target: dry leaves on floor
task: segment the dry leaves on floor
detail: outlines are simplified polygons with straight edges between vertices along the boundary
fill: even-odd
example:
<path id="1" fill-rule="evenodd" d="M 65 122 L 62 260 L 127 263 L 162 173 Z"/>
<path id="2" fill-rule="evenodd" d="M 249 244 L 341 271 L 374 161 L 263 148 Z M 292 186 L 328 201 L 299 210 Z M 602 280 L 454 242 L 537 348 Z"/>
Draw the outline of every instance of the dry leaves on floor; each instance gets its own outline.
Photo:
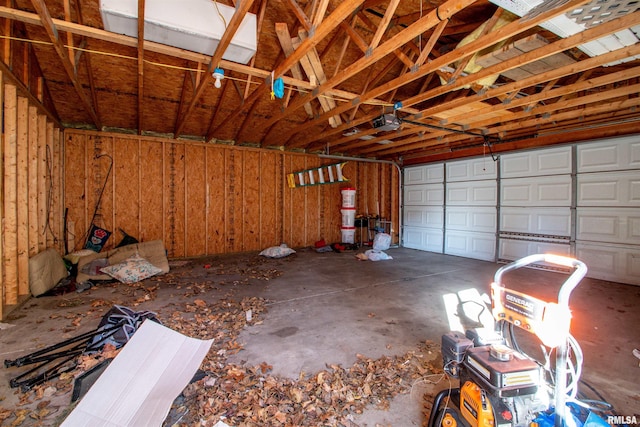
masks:
<path id="1" fill-rule="evenodd" d="M 390 401 L 395 395 L 409 393 L 414 382 L 425 374 L 434 372 L 434 367 L 424 361 L 428 346 L 424 344 L 416 351 L 411 351 L 399 356 L 383 357 L 374 360 L 359 354 L 355 363 L 349 369 L 334 365 L 328 366 L 326 370 L 310 375 L 301 374 L 297 380 L 276 377 L 269 374 L 270 367 L 266 363 L 253 367 L 221 364 L 209 357 L 202 366 L 208 376 L 186 387 L 182 399 L 177 401 L 176 411 L 182 413 L 182 419 L 172 425 L 189 426 L 213 426 L 219 419 L 232 426 L 351 426 L 355 414 L 360 414 L 369 406 L 385 410 L 389 408 Z"/>
<path id="2" fill-rule="evenodd" d="M 163 283 L 181 292 L 165 311 L 158 311 L 158 318 L 168 327 L 190 337 L 215 340 L 201 367 L 204 377 L 186 387 L 182 395 L 175 402 L 164 426 L 212 426 L 221 419 L 230 426 L 357 426 L 353 418 L 368 407 L 388 410 L 391 398 L 399 394 L 409 393 L 416 380 L 433 372 L 442 372 L 439 361 L 431 353 L 440 351 L 438 346 L 430 342 L 420 344 L 416 350 L 400 355 L 372 359 L 359 354 L 351 367 L 332 365 L 319 373 L 300 373 L 299 379 L 280 378 L 270 373 L 272 368 L 266 361 L 255 367 L 227 364 L 227 356 L 243 349 L 237 339 L 240 332 L 248 325 L 259 324 L 266 310 L 266 300 L 254 297 L 246 297 L 240 300 L 234 299 L 232 290 L 213 302 L 207 293 L 226 284 L 249 284 L 249 279 L 270 280 L 283 274 L 274 268 L 273 261 L 257 257 L 242 263 L 211 263 L 210 268 L 203 270 L 197 280 L 192 280 L 192 269 L 163 276 Z M 117 350 L 106 346 L 101 354 L 79 357 L 76 371 L 36 387 L 21 396 L 20 406 L 12 410 L 0 408 L 0 424 L 15 426 L 50 425 L 53 417 L 68 409 L 49 402 L 51 397 L 70 397 L 74 377 L 82 374 L 106 358 L 115 357 Z M 119 295 L 126 297 L 121 301 L 92 300 L 90 311 L 68 317 L 75 325 L 82 317 L 106 309 L 114 303 L 130 306 L 157 298 L 158 285 L 148 282 L 125 286 L 116 284 Z M 73 298 L 62 303 L 61 307 L 73 307 L 81 303 Z M 211 273 L 216 277 L 217 285 L 210 278 Z"/>

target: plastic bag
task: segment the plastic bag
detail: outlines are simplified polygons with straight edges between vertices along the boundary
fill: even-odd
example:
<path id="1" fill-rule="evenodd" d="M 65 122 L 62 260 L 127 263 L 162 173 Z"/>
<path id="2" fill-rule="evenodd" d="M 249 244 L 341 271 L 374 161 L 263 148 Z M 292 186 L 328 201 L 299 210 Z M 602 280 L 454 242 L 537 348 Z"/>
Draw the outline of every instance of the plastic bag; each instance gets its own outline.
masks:
<path id="1" fill-rule="evenodd" d="M 280 258 L 285 257 L 291 254 L 297 252 L 290 248 L 284 243 L 279 246 L 275 246 L 264 249 L 259 255 L 271 258 Z"/>
<path id="2" fill-rule="evenodd" d="M 391 241 L 391 237 L 389 234 L 385 233 L 376 233 L 373 243 L 373 250 L 377 251 L 381 251 L 388 250 L 390 246 Z"/>
<path id="3" fill-rule="evenodd" d="M 364 253 L 370 261 L 390 260 L 393 259 L 393 258 L 384 252 L 380 251 L 372 250 L 368 250 Z"/>

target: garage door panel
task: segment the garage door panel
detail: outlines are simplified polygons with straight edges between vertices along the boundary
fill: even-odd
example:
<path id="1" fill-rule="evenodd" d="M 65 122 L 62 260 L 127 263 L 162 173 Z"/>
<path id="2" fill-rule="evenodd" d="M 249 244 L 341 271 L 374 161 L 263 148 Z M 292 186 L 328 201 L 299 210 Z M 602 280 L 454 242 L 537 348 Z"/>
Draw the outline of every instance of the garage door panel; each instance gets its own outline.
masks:
<path id="1" fill-rule="evenodd" d="M 576 246 L 576 257 L 585 263 L 588 268 L 588 277 L 636 285 L 640 284 L 640 251 L 639 247 L 584 243 L 579 242 Z"/>
<path id="2" fill-rule="evenodd" d="M 601 141 L 597 143 L 580 144 L 577 148 L 578 158 L 577 168 L 579 173 L 586 172 L 606 172 L 614 170 L 635 169 L 640 169 L 640 139 L 636 136 L 613 140 Z"/>
<path id="3" fill-rule="evenodd" d="M 448 163 L 446 167 L 446 178 L 447 182 L 473 181 L 480 180 L 495 179 L 497 176 L 497 171 L 496 162 L 490 159 L 482 158 L 477 159 L 473 159 Z"/>
<path id="4" fill-rule="evenodd" d="M 543 253 L 552 253 L 560 255 L 570 256 L 571 252 L 570 246 L 567 242 L 566 244 L 547 241 L 535 241 L 503 239 L 500 240 L 499 255 L 499 259 L 510 261 L 516 260 L 532 254 Z"/>
<path id="5" fill-rule="evenodd" d="M 446 219 L 445 226 L 447 230 L 473 231 L 478 232 L 487 232 L 494 233 L 496 230 L 496 208 L 492 207 L 474 207 L 472 210 L 467 207 L 448 207 L 446 211 Z"/>
<path id="6" fill-rule="evenodd" d="M 404 227 L 403 246 L 408 248 L 424 250 L 434 252 L 442 253 L 443 237 L 442 229 L 429 229 L 413 227 Z"/>
<path id="7" fill-rule="evenodd" d="M 419 185 L 406 186 L 404 190 L 404 205 L 443 205 L 444 201 L 444 188 L 443 184 L 421 184 Z"/>
<path id="8" fill-rule="evenodd" d="M 580 207 L 612 206 L 627 207 L 640 207 L 640 171 L 619 171 L 621 172 L 599 173 L 579 174 L 577 181 L 577 205 Z"/>
<path id="9" fill-rule="evenodd" d="M 446 191 L 446 205 L 491 206 L 495 206 L 497 201 L 497 190 L 495 181 L 476 181 L 474 182 L 458 182 L 447 184 Z"/>
<path id="10" fill-rule="evenodd" d="M 571 173 L 571 147 L 562 147 L 558 148 L 512 154 L 506 154 L 501 156 L 501 178 L 507 178 L 526 177 L 546 175 L 567 174 Z"/>
<path id="11" fill-rule="evenodd" d="M 447 231 L 445 239 L 445 254 L 462 256 L 482 260 L 493 261 L 495 257 L 495 245 L 496 243 L 495 234 L 491 233 L 477 233 L 465 231 L 454 231 Z"/>
<path id="12" fill-rule="evenodd" d="M 549 208 L 527 207 L 502 207 L 500 213 L 500 231 L 504 232 L 558 236 L 569 237 L 571 234 L 571 212 L 570 208 Z"/>
<path id="13" fill-rule="evenodd" d="M 443 223 L 444 207 L 413 207 L 405 206 L 403 220 L 405 225 L 417 227 L 426 227 L 442 229 Z"/>
<path id="14" fill-rule="evenodd" d="M 404 176 L 404 184 L 409 185 L 431 183 L 442 183 L 444 180 L 444 165 L 440 164 L 441 165 L 429 165 L 405 168 L 403 172 Z"/>
<path id="15" fill-rule="evenodd" d="M 529 178 L 517 178 L 505 179 L 501 181 L 501 206 L 571 206 L 571 177 L 568 175 L 558 175 L 556 176 Z"/>
<path id="16" fill-rule="evenodd" d="M 577 240 L 584 240 L 602 242 L 632 244 L 640 244 L 640 210 L 632 208 L 620 208 L 616 209 L 604 208 L 577 208 Z"/>

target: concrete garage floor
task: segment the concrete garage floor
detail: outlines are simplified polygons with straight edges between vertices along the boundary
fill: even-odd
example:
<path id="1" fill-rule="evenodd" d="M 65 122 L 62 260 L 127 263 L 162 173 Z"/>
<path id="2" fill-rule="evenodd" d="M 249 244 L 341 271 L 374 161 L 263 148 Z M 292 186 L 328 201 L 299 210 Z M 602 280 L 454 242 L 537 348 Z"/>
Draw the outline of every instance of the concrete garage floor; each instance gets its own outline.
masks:
<path id="1" fill-rule="evenodd" d="M 441 338 L 450 328 L 443 297 L 448 294 L 466 301 L 470 296 L 486 294 L 499 264 L 399 248 L 387 250 L 394 260 L 376 262 L 355 260 L 355 252 L 319 253 L 303 248 L 290 257 L 276 260 L 266 259 L 254 253 L 171 262 L 172 271 L 167 275 L 147 280 L 135 286 L 100 284 L 82 293 L 72 292 L 60 296 L 33 298 L 12 313 L 0 326 L 0 358 L 12 359 L 95 328 L 103 314 L 114 304 L 155 311 L 166 326 L 189 325 L 180 332 L 187 333 L 195 324 L 199 309 L 215 302 L 262 298 L 264 311 L 254 313 L 252 321 L 238 324 L 237 334 L 225 350 L 217 349 L 216 363 L 244 367 L 269 366 L 267 374 L 290 382 L 312 377 L 334 365 L 348 368 L 358 361 L 412 354 L 424 364 L 421 376 L 406 383 L 387 405 L 371 405 L 348 416 L 349 426 L 420 426 L 425 424 L 430 395 L 450 384 L 434 367 L 441 367 L 439 348 Z M 584 278 L 572 295 L 570 304 L 573 312 L 572 332 L 584 351 L 583 379 L 611 404 L 618 415 L 640 415 L 640 367 L 631 350 L 640 347 L 640 287 Z M 70 385 L 59 379 L 36 390 L 24 393 L 8 387 L 9 380 L 21 372 L 19 368 L 0 368 L 0 416 L 0 424 L 5 425 L 55 425 L 62 417 L 70 402 Z M 526 268 L 507 274 L 505 284 L 509 287 L 547 301 L 555 301 L 559 287 L 567 279 L 565 274 Z M 488 313 L 475 304 L 464 304 L 466 317 L 453 316 L 452 320 L 470 326 Z M 522 333 L 522 344 L 527 350 L 536 348 L 528 333 Z M 268 425 L 284 425 L 275 420 Z"/>

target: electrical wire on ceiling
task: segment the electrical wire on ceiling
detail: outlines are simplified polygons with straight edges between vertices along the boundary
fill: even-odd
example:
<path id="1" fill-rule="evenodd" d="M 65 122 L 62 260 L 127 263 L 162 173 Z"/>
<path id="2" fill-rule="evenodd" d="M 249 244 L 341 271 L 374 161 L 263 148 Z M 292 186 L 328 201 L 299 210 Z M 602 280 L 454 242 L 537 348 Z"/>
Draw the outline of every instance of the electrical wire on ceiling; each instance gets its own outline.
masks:
<path id="1" fill-rule="evenodd" d="M 437 130 L 454 133 L 462 134 L 470 136 L 478 137 L 483 139 L 483 147 L 488 148 L 490 154 L 494 162 L 498 160 L 498 156 L 494 154 L 491 147 L 495 143 L 503 142 L 500 138 L 473 132 L 445 127 L 441 126 L 432 125 L 425 123 L 402 118 L 399 118 L 401 122 L 412 124 L 417 126 L 421 126 Z"/>
<path id="2" fill-rule="evenodd" d="M 77 47 L 77 46 L 64 45 L 66 48 L 87 53 L 137 61 L 139 57 L 112 53 Z M 144 59 L 143 63 L 164 68 L 200 73 L 206 73 L 207 70 L 161 63 Z M 0 39 L 3 39 L 22 42 L 49 46 L 53 46 L 52 42 L 33 40 L 12 36 L 0 35 Z M 256 86 L 262 84 L 258 81 L 254 81 L 225 75 L 225 79 L 246 83 Z M 381 105 L 386 107 L 393 106 L 393 104 L 383 101 L 366 100 L 361 102 L 361 104 L 368 105 Z M 352 102 L 352 99 L 344 98 L 321 94 L 318 98 L 332 99 L 336 102 Z M 284 89 L 296 91 L 301 94 L 312 93 L 311 89 L 307 90 L 293 85 L 287 85 Z"/>
<path id="3" fill-rule="evenodd" d="M 219 10 L 218 3 L 216 0 L 213 0 L 216 10 L 220 18 L 223 22 L 225 30 L 227 29 L 227 24 L 226 20 Z"/>

